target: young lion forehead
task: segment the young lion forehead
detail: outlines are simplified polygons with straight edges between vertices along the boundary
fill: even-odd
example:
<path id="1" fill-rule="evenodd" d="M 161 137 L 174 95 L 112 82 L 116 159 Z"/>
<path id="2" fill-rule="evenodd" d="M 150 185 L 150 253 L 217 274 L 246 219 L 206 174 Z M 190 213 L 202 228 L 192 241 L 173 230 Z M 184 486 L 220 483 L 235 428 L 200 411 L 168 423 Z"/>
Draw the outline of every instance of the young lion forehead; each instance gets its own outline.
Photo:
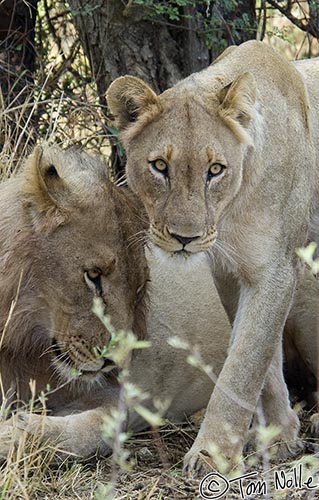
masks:
<path id="1" fill-rule="evenodd" d="M 73 147 L 66 150 L 62 150 L 56 146 L 52 146 L 44 145 L 42 148 L 42 159 L 47 165 L 51 164 L 58 169 L 66 180 L 79 179 L 91 179 L 92 182 L 98 182 L 105 181 L 107 174 L 106 166 L 102 159 L 97 156 L 91 156 L 80 150 L 79 148 Z"/>

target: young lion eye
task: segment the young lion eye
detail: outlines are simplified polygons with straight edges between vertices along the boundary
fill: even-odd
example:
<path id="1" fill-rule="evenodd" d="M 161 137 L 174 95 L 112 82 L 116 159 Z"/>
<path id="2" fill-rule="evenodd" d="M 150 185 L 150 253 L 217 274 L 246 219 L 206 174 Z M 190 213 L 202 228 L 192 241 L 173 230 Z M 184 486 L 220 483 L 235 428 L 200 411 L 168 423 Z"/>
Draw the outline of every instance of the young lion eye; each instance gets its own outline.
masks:
<path id="1" fill-rule="evenodd" d="M 94 282 L 96 279 L 100 277 L 102 273 L 101 270 L 98 269 L 95 269 L 87 271 L 87 275 L 90 280 Z"/>
<path id="2" fill-rule="evenodd" d="M 226 167 L 218 163 L 212 164 L 209 168 L 207 176 L 208 181 L 212 179 L 214 177 L 216 177 L 222 174 Z"/>
<path id="3" fill-rule="evenodd" d="M 102 294 L 102 272 L 100 269 L 96 268 L 84 272 L 84 277 L 85 281 L 88 286 L 93 292 L 99 296 Z"/>
<path id="4" fill-rule="evenodd" d="M 164 160 L 160 159 L 153 160 L 155 161 L 150 162 L 151 167 L 156 171 L 161 174 L 165 176 L 169 175 L 168 174 L 168 166 L 166 162 Z"/>

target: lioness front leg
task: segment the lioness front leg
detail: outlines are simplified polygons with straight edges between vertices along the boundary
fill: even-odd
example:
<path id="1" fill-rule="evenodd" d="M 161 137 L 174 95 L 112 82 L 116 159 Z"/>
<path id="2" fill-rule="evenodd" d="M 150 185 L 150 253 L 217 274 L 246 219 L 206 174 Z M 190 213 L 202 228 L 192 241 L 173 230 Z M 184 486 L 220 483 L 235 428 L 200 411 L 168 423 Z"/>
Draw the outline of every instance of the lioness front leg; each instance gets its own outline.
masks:
<path id="1" fill-rule="evenodd" d="M 212 465 L 217 466 L 219 455 L 227 462 L 227 469 L 231 468 L 241 456 L 244 444 L 252 417 L 265 380 L 266 374 L 280 341 L 285 321 L 290 307 L 296 280 L 295 271 L 292 266 L 287 263 L 280 265 L 275 263 L 261 275 L 253 287 L 244 283 L 241 287 L 238 309 L 233 329 L 233 342 L 216 386 L 209 402 L 205 417 L 197 437 L 192 447 L 185 457 L 184 470 L 188 475 L 194 475 L 202 472 L 204 463 L 201 451 L 213 458 Z"/>
<path id="2" fill-rule="evenodd" d="M 34 414 L 19 413 L 16 425 L 17 428 L 33 435 L 39 435 L 41 441 L 48 441 L 54 445 L 58 445 L 58 455 L 63 457 L 67 454 L 83 459 L 87 458 L 97 453 L 105 456 L 109 450 L 102 437 L 102 429 L 103 417 L 106 413 L 106 408 L 100 407 L 95 409 L 84 411 L 80 413 L 60 417 L 58 416 L 45 416 Z"/>
<path id="3" fill-rule="evenodd" d="M 260 422 L 258 419 L 258 412 L 256 420 L 258 425 L 273 425 L 277 427 L 279 431 L 275 438 L 276 446 L 272 446 L 270 442 L 270 458 L 282 460 L 295 455 L 302 450 L 302 441 L 298 439 L 298 435 L 300 426 L 299 419 L 297 415 L 290 405 L 288 389 L 285 382 L 283 374 L 282 344 L 280 343 L 267 373 L 259 404 L 259 407 L 262 413 Z M 254 435 L 254 428 L 251 433 Z"/>
<path id="4" fill-rule="evenodd" d="M 301 447 L 301 442 L 298 438 L 299 426 L 300 428 L 299 420 L 295 412 L 291 409 L 288 390 L 283 374 L 283 366 L 282 343 L 280 343 L 265 377 L 265 381 L 259 403 L 263 413 L 263 422 L 258 422 L 258 417 L 256 414 L 256 420 L 258 424 L 274 425 L 280 430 L 276 440 L 277 446 L 271 450 L 273 458 L 283 459 L 290 455 L 298 452 Z M 233 324 L 236 316 L 240 292 L 238 284 L 233 278 L 230 282 L 229 276 L 224 273 L 220 274 L 215 273 L 215 280 L 221 300 L 228 315 L 231 324 Z M 249 441 L 245 445 L 253 445 L 255 448 L 255 429 L 253 428 L 249 434 Z"/>

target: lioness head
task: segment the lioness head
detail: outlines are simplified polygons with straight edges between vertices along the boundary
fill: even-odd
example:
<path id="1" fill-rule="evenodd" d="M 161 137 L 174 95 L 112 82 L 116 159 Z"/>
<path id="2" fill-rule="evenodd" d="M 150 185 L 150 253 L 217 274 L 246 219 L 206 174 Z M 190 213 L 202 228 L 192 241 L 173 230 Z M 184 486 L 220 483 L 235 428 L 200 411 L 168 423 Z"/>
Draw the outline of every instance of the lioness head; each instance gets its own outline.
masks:
<path id="1" fill-rule="evenodd" d="M 43 344 L 43 350 L 52 353 L 59 372 L 68 378 L 74 368 L 88 377 L 94 378 L 114 367 L 107 358 L 96 357 L 96 349 L 109 345 L 110 334 L 92 311 L 93 297 L 100 297 L 105 305 L 105 313 L 110 315 L 113 326 L 117 329 L 134 330 L 138 336 L 143 336 L 145 327 L 141 306 L 147 273 L 142 246 L 133 239 L 142 230 L 140 215 L 130 196 L 114 186 L 108 179 L 105 165 L 96 159 L 75 150 L 63 151 L 56 147 L 36 147 L 22 173 L 2 188 L 3 204 L 6 197 L 6 190 L 14 192 L 15 205 L 11 209 L 11 214 L 2 212 L 2 228 L 0 234 L 3 238 L 5 224 L 9 221 L 15 229 L 9 242 L 4 266 L 0 271 L 6 285 L 1 292 L 2 296 L 1 315 L 4 319 L 4 295 L 10 286 L 12 298 L 17 297 L 17 302 L 3 344 L 16 353 L 25 344 L 27 353 L 31 348 Z M 5 244 L 1 240 L 0 249 Z"/>
<path id="2" fill-rule="evenodd" d="M 185 251 L 192 253 L 209 250 L 216 239 L 218 225 L 241 186 L 243 174 L 243 162 L 247 149 L 251 143 L 250 126 L 255 114 L 256 87 L 254 77 L 249 73 L 244 73 L 230 82 L 223 76 L 210 80 L 202 76 L 194 83 L 194 75 L 158 96 L 142 81 L 130 76 L 122 77 L 113 82 L 107 93 L 108 104 L 127 151 L 127 175 L 129 184 L 142 200 L 150 218 L 150 233 L 154 243 L 169 252 Z"/>

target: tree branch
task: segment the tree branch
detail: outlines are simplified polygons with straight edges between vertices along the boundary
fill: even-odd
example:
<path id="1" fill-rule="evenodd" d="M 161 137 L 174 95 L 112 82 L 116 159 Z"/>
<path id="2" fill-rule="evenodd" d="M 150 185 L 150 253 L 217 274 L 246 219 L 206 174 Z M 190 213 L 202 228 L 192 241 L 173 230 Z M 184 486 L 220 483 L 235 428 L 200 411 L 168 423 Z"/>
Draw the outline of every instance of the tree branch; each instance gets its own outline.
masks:
<path id="1" fill-rule="evenodd" d="M 303 31 L 308 33 L 312 35 L 316 38 L 319 38 L 319 27 L 316 26 L 309 20 L 306 24 L 292 14 L 289 8 L 285 8 L 278 4 L 276 1 L 272 0 L 267 0 L 269 4 L 280 12 L 295 25 L 300 29 Z"/>

